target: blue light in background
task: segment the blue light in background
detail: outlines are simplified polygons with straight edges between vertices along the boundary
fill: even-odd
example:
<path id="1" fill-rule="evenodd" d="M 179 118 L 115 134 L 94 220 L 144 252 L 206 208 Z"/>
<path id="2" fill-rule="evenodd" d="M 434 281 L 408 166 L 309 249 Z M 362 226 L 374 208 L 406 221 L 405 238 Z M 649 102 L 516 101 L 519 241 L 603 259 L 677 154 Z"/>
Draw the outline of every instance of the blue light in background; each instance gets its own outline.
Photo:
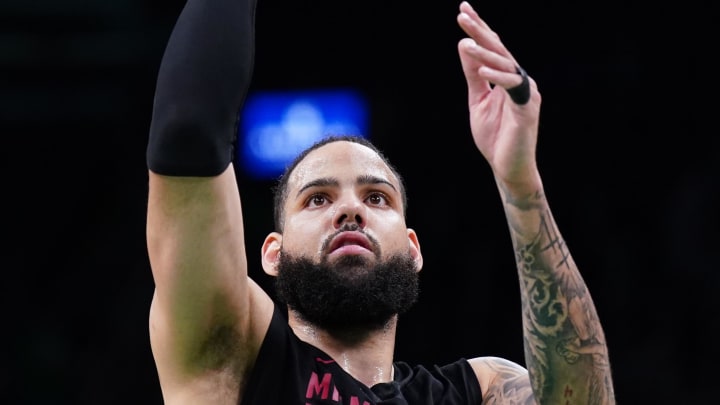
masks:
<path id="1" fill-rule="evenodd" d="M 349 89 L 306 89 L 308 90 L 268 91 L 260 91 L 249 94 L 240 116 L 240 123 L 238 137 L 238 156 L 242 170 L 254 179 L 266 179 L 277 178 L 297 154 L 315 142 L 331 135 L 357 135 L 368 137 L 368 105 L 364 97 L 357 91 Z"/>

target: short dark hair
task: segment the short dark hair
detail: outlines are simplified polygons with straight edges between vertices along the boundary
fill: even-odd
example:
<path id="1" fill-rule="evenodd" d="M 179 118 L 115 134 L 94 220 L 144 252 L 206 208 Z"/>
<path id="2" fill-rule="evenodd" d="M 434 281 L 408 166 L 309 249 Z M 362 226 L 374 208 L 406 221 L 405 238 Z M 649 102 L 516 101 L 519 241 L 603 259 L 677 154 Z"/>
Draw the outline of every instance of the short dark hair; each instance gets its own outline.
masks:
<path id="1" fill-rule="evenodd" d="M 407 204 L 407 199 L 405 185 L 402 177 L 386 156 L 368 139 L 357 135 L 331 135 L 317 141 L 297 155 L 293 161 L 287 166 L 279 178 L 273 190 L 274 194 L 274 221 L 275 231 L 282 233 L 284 218 L 284 204 L 287 198 L 288 190 L 288 179 L 298 164 L 311 152 L 329 143 L 341 141 L 353 142 L 367 147 L 375 152 L 389 168 L 398 180 L 402 202 L 403 215 L 406 216 Z"/>

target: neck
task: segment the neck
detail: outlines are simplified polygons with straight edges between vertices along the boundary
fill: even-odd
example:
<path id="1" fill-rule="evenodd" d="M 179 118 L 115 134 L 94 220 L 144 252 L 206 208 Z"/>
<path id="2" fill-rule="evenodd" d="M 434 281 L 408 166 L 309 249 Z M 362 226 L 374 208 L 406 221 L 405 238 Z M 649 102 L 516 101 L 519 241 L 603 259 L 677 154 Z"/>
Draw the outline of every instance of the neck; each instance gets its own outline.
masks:
<path id="1" fill-rule="evenodd" d="M 332 331 L 322 329 L 298 316 L 293 310 L 288 311 L 289 324 L 295 333 L 301 340 L 314 346 L 331 356 L 342 368 L 356 379 L 369 387 L 378 383 L 392 381 L 394 374 L 392 365 L 396 333 L 397 317 L 393 317 L 384 328 L 375 330 L 354 330 Z"/>

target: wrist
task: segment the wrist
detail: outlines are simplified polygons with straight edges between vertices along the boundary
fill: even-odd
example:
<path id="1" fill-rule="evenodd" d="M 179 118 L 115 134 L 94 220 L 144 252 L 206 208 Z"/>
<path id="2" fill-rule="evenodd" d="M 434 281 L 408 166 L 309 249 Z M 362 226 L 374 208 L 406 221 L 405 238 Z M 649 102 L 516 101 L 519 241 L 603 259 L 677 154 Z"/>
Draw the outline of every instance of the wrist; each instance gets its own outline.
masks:
<path id="1" fill-rule="evenodd" d="M 518 177 L 511 180 L 501 178 L 495 174 L 495 181 L 504 202 L 509 202 L 519 207 L 524 206 L 530 207 L 536 205 L 540 200 L 544 200 L 544 190 L 541 178 L 538 172 L 535 171 L 530 175 Z"/>

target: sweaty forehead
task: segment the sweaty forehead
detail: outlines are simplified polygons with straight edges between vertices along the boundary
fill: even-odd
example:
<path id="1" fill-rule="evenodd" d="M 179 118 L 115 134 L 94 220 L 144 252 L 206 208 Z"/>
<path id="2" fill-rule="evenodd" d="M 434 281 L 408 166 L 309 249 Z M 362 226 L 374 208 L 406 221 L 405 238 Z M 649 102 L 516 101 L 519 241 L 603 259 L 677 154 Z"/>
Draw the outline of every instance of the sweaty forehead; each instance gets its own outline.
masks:
<path id="1" fill-rule="evenodd" d="M 370 175 L 388 180 L 397 188 L 399 183 L 390 169 L 380 156 L 373 150 L 363 145 L 347 141 L 338 141 L 329 143 L 309 153 L 295 168 L 289 180 L 289 189 L 293 190 L 309 182 L 319 178 L 328 177 L 354 179 L 361 175 Z"/>

